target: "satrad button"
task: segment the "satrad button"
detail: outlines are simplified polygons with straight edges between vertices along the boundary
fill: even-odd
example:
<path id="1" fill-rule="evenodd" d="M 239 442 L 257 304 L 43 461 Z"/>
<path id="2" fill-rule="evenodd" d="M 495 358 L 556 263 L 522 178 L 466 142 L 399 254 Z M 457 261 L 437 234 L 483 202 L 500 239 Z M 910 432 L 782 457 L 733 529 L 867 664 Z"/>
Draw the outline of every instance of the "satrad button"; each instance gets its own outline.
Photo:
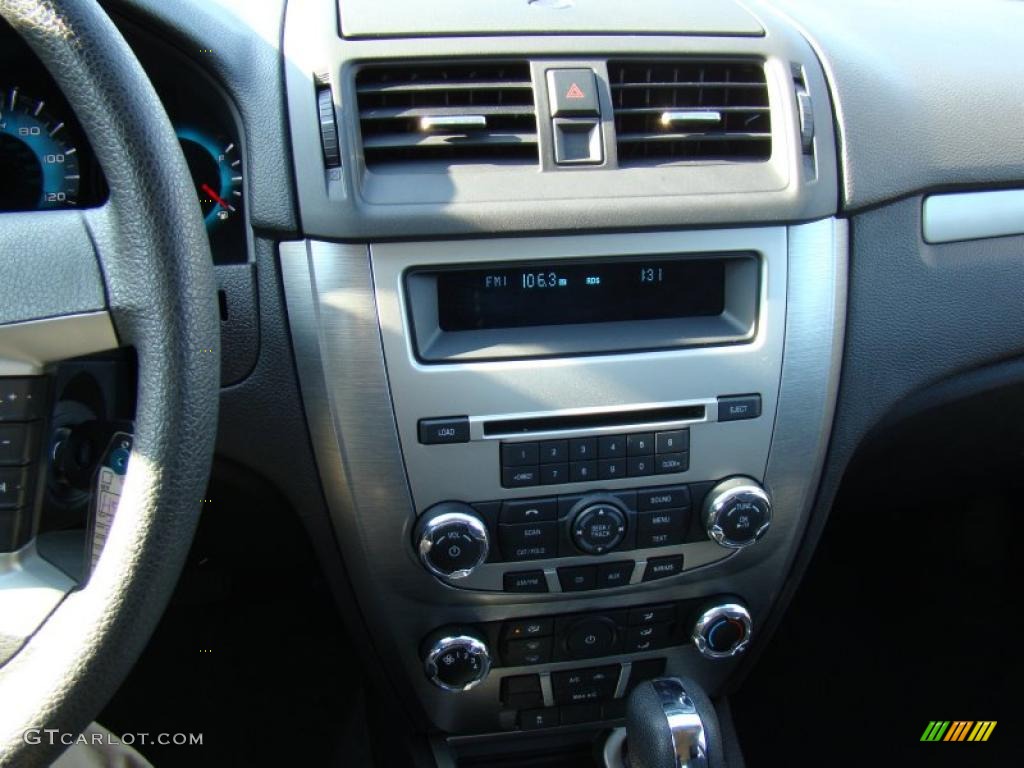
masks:
<path id="1" fill-rule="evenodd" d="M 587 69 L 554 69 L 547 72 L 550 108 L 552 117 L 573 116 L 600 116 L 600 110 L 595 77 L 593 70 Z"/>

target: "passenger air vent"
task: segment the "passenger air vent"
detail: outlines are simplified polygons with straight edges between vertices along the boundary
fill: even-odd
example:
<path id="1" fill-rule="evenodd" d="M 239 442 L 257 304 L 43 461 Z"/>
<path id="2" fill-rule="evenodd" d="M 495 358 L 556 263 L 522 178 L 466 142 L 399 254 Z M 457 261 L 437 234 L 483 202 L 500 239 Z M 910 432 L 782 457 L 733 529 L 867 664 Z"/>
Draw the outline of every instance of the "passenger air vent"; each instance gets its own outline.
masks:
<path id="1" fill-rule="evenodd" d="M 771 124 L 767 86 L 763 64 L 753 61 L 719 60 L 686 60 L 650 61 L 634 60 L 608 62 L 620 165 L 646 165 L 701 161 L 764 161 L 771 156 Z"/>
<path id="2" fill-rule="evenodd" d="M 472 63 L 371 65 L 360 69 L 356 76 L 359 115 L 365 161 L 370 167 L 396 163 L 435 161 L 447 164 L 536 164 L 538 160 L 537 125 L 529 66 L 526 62 L 512 63 Z"/>

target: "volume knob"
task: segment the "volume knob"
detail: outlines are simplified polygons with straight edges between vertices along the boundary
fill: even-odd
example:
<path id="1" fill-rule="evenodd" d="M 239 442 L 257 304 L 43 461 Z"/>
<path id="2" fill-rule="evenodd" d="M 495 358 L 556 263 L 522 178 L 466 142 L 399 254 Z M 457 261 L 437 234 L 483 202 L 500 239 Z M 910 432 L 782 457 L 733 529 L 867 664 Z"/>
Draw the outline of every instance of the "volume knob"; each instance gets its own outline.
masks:
<path id="1" fill-rule="evenodd" d="M 753 544 L 764 536 L 770 526 L 772 518 L 772 504 L 767 492 L 754 480 L 744 477 L 733 477 L 719 483 L 707 495 L 704 502 L 703 519 L 708 536 L 721 546 L 732 549 L 740 549 Z"/>
<path id="2" fill-rule="evenodd" d="M 443 502 L 426 511 L 417 526 L 417 549 L 421 562 L 432 573 L 447 579 L 461 579 L 470 575 L 488 557 L 489 543 L 486 525 L 469 505 L 458 502 Z"/>

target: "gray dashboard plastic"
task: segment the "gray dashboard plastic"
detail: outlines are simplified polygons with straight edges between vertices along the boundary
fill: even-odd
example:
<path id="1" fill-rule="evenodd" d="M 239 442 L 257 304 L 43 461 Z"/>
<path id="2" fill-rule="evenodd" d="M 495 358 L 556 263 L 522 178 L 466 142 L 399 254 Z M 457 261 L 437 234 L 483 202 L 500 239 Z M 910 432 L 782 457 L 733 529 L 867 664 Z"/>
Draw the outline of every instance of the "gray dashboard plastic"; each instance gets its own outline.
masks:
<path id="1" fill-rule="evenodd" d="M 886 0 L 775 0 L 754 7 L 767 11 L 774 4 L 796 22 L 813 44 L 825 67 L 836 108 L 843 177 L 843 198 L 846 209 L 860 209 L 927 189 L 1024 181 L 1024 99 L 1021 94 L 1024 69 L 1021 47 L 1024 40 L 1024 3 L 999 0 L 903 0 L 897 4 Z"/>
<path id="2" fill-rule="evenodd" d="M 305 235 L 333 239 L 373 239 L 480 233 L 596 230 L 810 220 L 834 215 L 838 202 L 831 106 L 824 77 L 811 46 L 787 23 L 771 18 L 763 37 L 656 35 L 545 35 L 344 39 L 327 19 L 337 19 L 337 0 L 297 0 L 288 5 L 284 37 L 285 73 L 297 188 Z M 386 174 L 367 172 L 361 157 L 352 70 L 367 61 L 487 57 L 594 67 L 600 79 L 606 58 L 631 57 L 727 56 L 765 59 L 773 112 L 774 156 L 769 163 L 692 164 L 645 169 L 604 166 L 541 171 L 541 166 L 515 168 L 499 173 L 459 168 L 448 173 Z M 325 169 L 322 157 L 314 81 L 324 72 L 330 75 L 345 161 L 342 169 Z M 799 153 L 797 108 L 791 66 L 801 67 L 813 101 L 816 135 L 814 158 Z M 540 93 L 537 104 L 543 145 L 546 108 Z"/>
<path id="3" fill-rule="evenodd" d="M 760 36 L 765 32 L 756 19 L 740 5 L 730 0 L 646 0 L 636 3 L 623 3 L 618 0 L 505 0 L 501 2 L 473 0 L 436 0 L 432 2 L 409 0 L 382 2 L 378 0 L 341 0 L 338 4 L 341 16 L 341 30 L 346 37 L 386 37 L 519 34 L 670 34 Z"/>

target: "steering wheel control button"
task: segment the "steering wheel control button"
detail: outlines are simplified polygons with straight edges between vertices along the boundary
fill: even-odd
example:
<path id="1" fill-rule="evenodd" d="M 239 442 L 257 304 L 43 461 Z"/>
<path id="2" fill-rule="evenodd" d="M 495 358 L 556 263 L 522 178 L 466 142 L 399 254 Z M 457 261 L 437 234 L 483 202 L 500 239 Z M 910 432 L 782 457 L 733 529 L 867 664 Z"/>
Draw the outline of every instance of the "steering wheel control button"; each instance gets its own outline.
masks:
<path id="1" fill-rule="evenodd" d="M 690 512 L 686 509 L 662 509 L 653 511 L 641 512 L 638 517 L 637 540 L 637 548 L 659 547 L 682 544 Z"/>
<path id="2" fill-rule="evenodd" d="M 467 691 L 479 684 L 489 673 L 491 662 L 489 651 L 483 640 L 475 635 L 467 632 L 454 631 L 450 633 L 444 633 L 427 643 L 427 651 L 424 658 L 424 669 L 428 679 L 440 688 L 447 691 Z"/>
<path id="3" fill-rule="evenodd" d="M 724 422 L 757 418 L 761 415 L 761 397 L 758 393 L 749 395 L 718 397 L 718 422 Z"/>
<path id="4" fill-rule="evenodd" d="M 572 526 L 572 541 L 578 549 L 587 554 L 603 554 L 613 549 L 621 543 L 626 534 L 626 516 L 616 505 L 608 503 L 597 503 L 587 507 L 576 516 Z"/>
<path id="5" fill-rule="evenodd" d="M 502 523 L 513 524 L 525 524 L 543 522 L 552 522 L 556 520 L 558 515 L 558 502 L 556 497 L 548 499 L 541 499 L 506 501 L 502 503 L 499 521 Z"/>
<path id="6" fill-rule="evenodd" d="M 45 377 L 6 377 L 0 379 L 0 422 L 9 421 L 30 421 L 41 417 L 44 397 Z"/>
<path id="7" fill-rule="evenodd" d="M 527 593 L 548 593 L 547 581 L 543 570 L 534 570 L 532 571 L 510 572 L 503 574 L 503 588 L 504 592 Z"/>
<path id="8" fill-rule="evenodd" d="M 634 561 L 620 561 L 622 562 L 605 563 L 598 565 L 597 582 L 597 588 L 604 589 L 624 586 L 629 584 L 634 568 Z"/>
<path id="9" fill-rule="evenodd" d="M 31 462 L 36 449 L 35 445 L 37 432 L 33 424 L 16 423 L 4 424 L 0 423 L 0 466 L 21 466 Z"/>
<path id="10" fill-rule="evenodd" d="M 742 477 L 734 477 L 717 484 L 704 499 L 703 520 L 708 537 L 720 545 L 730 549 L 740 549 L 755 543 L 762 538 L 770 527 L 772 516 L 772 505 L 768 494 L 756 481 Z"/>
<path id="11" fill-rule="evenodd" d="M 746 607 L 739 603 L 731 602 L 712 606 L 703 611 L 698 617 L 691 636 L 694 643 L 700 653 L 708 659 L 724 659 L 739 655 L 748 647 L 752 631 L 752 619 Z"/>
<path id="12" fill-rule="evenodd" d="M 469 426 L 469 419 L 465 416 L 454 417 L 423 419 L 419 421 L 418 428 L 419 442 L 426 445 L 442 444 L 465 443 L 470 441 Z"/>
<path id="13" fill-rule="evenodd" d="M 597 566 L 575 566 L 577 567 L 558 568 L 559 583 L 563 592 L 584 591 L 595 589 L 597 585 Z"/>
<path id="14" fill-rule="evenodd" d="M 652 558 L 648 560 L 645 572 L 643 578 L 644 582 L 675 576 L 683 572 L 683 554 L 664 557 Z"/>
<path id="15" fill-rule="evenodd" d="M 549 522 L 545 523 L 533 523 L 521 525 L 499 525 L 499 536 L 501 544 L 501 550 L 506 560 L 517 561 L 551 558 L 556 556 L 558 534 L 556 523 Z"/>
<path id="16" fill-rule="evenodd" d="M 444 502 L 425 512 L 418 526 L 418 542 L 417 547 L 421 561 L 428 570 L 436 575 L 451 579 L 465 578 L 487 559 L 489 551 L 489 539 L 486 526 L 472 507 L 458 502 Z"/>
<path id="17" fill-rule="evenodd" d="M 0 508 L 17 508 L 23 506 L 27 497 L 28 473 L 26 469 L 0 469 Z"/>
<path id="18" fill-rule="evenodd" d="M 547 71 L 549 100 L 552 117 L 577 116 L 600 116 L 600 111 L 596 79 L 593 69 L 552 69 Z"/>

